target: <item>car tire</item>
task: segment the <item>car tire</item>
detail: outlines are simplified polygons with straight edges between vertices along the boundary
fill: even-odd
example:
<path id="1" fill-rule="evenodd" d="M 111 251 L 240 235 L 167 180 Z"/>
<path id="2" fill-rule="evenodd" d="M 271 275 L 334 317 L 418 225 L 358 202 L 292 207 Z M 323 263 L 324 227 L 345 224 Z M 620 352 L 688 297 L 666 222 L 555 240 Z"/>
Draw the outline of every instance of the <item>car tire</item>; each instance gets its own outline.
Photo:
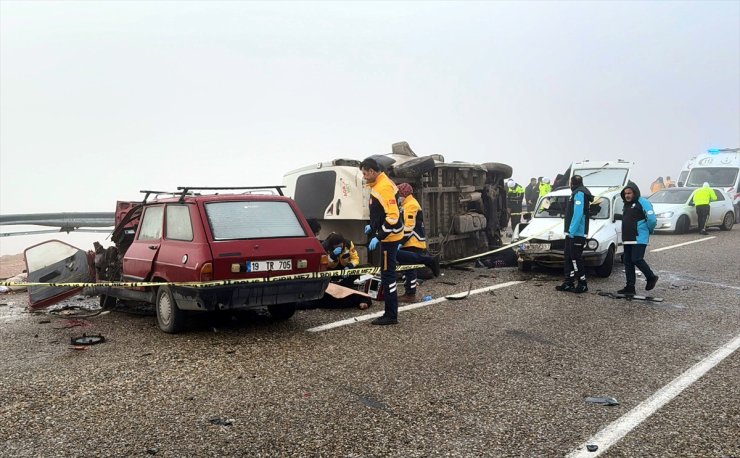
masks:
<path id="1" fill-rule="evenodd" d="M 425 156 L 412 159 L 409 160 L 393 167 L 391 174 L 393 177 L 402 178 L 416 178 L 421 176 L 425 173 L 433 170 L 435 166 L 435 162 L 433 158 L 429 156 Z"/>
<path id="2" fill-rule="evenodd" d="M 721 227 L 720 225 L 720 230 L 724 231 L 728 231 L 732 229 L 733 226 L 735 221 L 735 217 L 732 212 L 727 212 L 724 218 Z"/>
<path id="3" fill-rule="evenodd" d="M 521 272 L 529 272 L 531 271 L 533 266 L 533 262 L 531 261 L 518 261 L 517 264 L 518 270 Z"/>
<path id="4" fill-rule="evenodd" d="M 681 215 L 677 221 L 676 226 L 674 232 L 677 234 L 683 234 L 688 232 L 690 224 L 688 216 L 684 215 Z"/>
<path id="5" fill-rule="evenodd" d="M 167 333 L 177 333 L 184 329 L 185 325 L 186 313 L 178 308 L 170 288 L 167 286 L 160 286 L 157 291 L 155 307 L 158 325 L 161 330 Z"/>
<path id="6" fill-rule="evenodd" d="M 495 173 L 501 175 L 504 180 L 511 177 L 513 173 L 512 167 L 506 164 L 493 162 L 489 162 L 481 164 L 488 172 Z"/>
<path id="7" fill-rule="evenodd" d="M 268 311 L 273 319 L 277 321 L 284 321 L 289 319 L 295 314 L 296 310 L 296 303 L 287 303 L 285 304 L 276 304 L 267 306 Z"/>
<path id="8" fill-rule="evenodd" d="M 595 273 L 597 277 L 606 278 L 610 276 L 613 270 L 615 254 L 615 250 L 613 246 L 610 246 L 606 257 L 603 264 L 595 268 Z"/>

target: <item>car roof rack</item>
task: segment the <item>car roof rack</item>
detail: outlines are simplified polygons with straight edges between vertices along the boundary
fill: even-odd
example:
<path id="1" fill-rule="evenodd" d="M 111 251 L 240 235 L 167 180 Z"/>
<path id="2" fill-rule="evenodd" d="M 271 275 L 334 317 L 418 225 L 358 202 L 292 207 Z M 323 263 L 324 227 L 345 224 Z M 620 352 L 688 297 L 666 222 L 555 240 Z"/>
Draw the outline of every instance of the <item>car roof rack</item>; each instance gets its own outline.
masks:
<path id="1" fill-rule="evenodd" d="M 173 196 L 177 196 L 182 194 L 182 192 L 178 191 L 165 191 L 145 190 L 141 190 L 138 192 L 145 194 L 145 196 L 141 203 L 145 204 L 150 196 L 154 194 L 155 198 L 162 194 Z"/>
<path id="2" fill-rule="evenodd" d="M 180 202 L 183 201 L 185 196 L 190 193 L 191 190 L 205 190 L 209 191 L 232 190 L 250 190 L 271 189 L 275 189 L 280 196 L 284 196 L 282 190 L 286 186 L 278 185 L 271 186 L 261 186 L 239 187 L 196 187 L 194 186 L 178 187 L 178 191 L 181 191 Z"/>

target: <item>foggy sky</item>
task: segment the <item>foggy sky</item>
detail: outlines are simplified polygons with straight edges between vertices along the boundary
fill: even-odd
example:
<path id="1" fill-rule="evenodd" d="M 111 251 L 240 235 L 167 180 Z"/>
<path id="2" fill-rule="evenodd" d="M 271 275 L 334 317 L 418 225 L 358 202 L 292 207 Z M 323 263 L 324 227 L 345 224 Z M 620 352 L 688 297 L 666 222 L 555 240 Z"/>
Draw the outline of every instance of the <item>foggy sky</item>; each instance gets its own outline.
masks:
<path id="1" fill-rule="evenodd" d="M 487 2 L 466 3 L 332 2 L 328 3 L 176 2 L 5 2 L 0 2 L 0 214 L 70 211 L 114 211 L 115 200 L 139 200 L 139 189 L 173 189 L 177 186 L 238 186 L 278 184 L 288 170 L 324 160 L 388 153 L 393 142 L 406 140 L 418 154 L 444 153 L 448 161 L 503 162 L 514 166 L 514 178 L 524 185 L 530 176 L 555 176 L 574 160 L 619 158 L 636 161 L 633 177 L 643 189 L 657 176 L 677 176 L 685 160 L 712 147 L 740 147 L 740 2 Z M 0 238 L 0 254 L 16 253 L 45 236 Z M 81 235 L 67 239 L 86 249 L 99 235 Z M 4 225 L 3 233 L 23 229 Z"/>

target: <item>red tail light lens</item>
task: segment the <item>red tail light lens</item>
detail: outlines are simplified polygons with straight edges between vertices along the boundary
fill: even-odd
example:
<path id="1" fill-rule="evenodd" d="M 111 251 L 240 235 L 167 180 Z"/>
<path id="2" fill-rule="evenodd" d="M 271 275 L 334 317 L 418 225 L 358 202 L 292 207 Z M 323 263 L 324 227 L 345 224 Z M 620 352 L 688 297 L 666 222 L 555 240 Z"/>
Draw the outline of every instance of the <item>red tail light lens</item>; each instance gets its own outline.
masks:
<path id="1" fill-rule="evenodd" d="M 204 263 L 200 271 L 200 281 L 203 282 L 213 281 L 213 267 L 212 263 L 208 262 Z"/>
<path id="2" fill-rule="evenodd" d="M 329 260 L 328 255 L 324 254 L 322 254 L 320 262 L 319 271 L 326 271 L 328 268 Z"/>

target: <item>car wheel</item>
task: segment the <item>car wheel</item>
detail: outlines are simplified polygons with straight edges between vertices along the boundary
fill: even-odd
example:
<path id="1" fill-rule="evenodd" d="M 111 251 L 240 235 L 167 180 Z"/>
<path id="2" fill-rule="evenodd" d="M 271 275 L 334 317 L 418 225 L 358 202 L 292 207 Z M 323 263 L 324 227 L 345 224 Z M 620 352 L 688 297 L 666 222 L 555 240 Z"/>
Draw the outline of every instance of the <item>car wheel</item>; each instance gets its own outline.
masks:
<path id="1" fill-rule="evenodd" d="M 400 178 L 416 178 L 421 176 L 425 173 L 433 170 L 435 166 L 435 162 L 433 158 L 429 156 L 414 158 L 393 167 L 392 176 Z"/>
<path id="2" fill-rule="evenodd" d="M 501 175 L 503 179 L 511 178 L 513 171 L 512 167 L 506 164 L 499 163 L 493 162 L 489 162 L 481 164 L 487 171 Z"/>
<path id="3" fill-rule="evenodd" d="M 609 277 L 613 269 L 615 254 L 615 250 L 613 246 L 610 246 L 606 257 L 603 264 L 595 269 L 596 276 L 604 278 Z"/>
<path id="4" fill-rule="evenodd" d="M 732 212 L 728 212 L 725 216 L 722 224 L 719 228 L 724 231 L 728 231 L 732 229 L 733 225 L 734 225 L 735 217 Z"/>
<path id="5" fill-rule="evenodd" d="M 683 216 L 680 216 L 676 224 L 675 231 L 676 234 L 683 234 L 688 232 L 689 228 L 689 223 L 690 225 L 689 218 L 685 215 L 681 215 Z"/>
<path id="6" fill-rule="evenodd" d="M 532 264 L 534 264 L 530 261 L 519 261 L 517 264 L 518 270 L 522 272 L 528 272 L 532 270 Z"/>
<path id="7" fill-rule="evenodd" d="M 186 313 L 178 308 L 171 291 L 168 286 L 162 286 L 158 288 L 155 307 L 158 325 L 161 330 L 167 333 L 175 333 L 179 332 L 184 328 Z"/>
<path id="8" fill-rule="evenodd" d="M 287 320 L 293 316 L 296 310 L 296 303 L 288 303 L 286 304 L 280 304 L 270 305 L 267 307 L 269 312 L 271 316 L 274 320 L 282 321 Z"/>

